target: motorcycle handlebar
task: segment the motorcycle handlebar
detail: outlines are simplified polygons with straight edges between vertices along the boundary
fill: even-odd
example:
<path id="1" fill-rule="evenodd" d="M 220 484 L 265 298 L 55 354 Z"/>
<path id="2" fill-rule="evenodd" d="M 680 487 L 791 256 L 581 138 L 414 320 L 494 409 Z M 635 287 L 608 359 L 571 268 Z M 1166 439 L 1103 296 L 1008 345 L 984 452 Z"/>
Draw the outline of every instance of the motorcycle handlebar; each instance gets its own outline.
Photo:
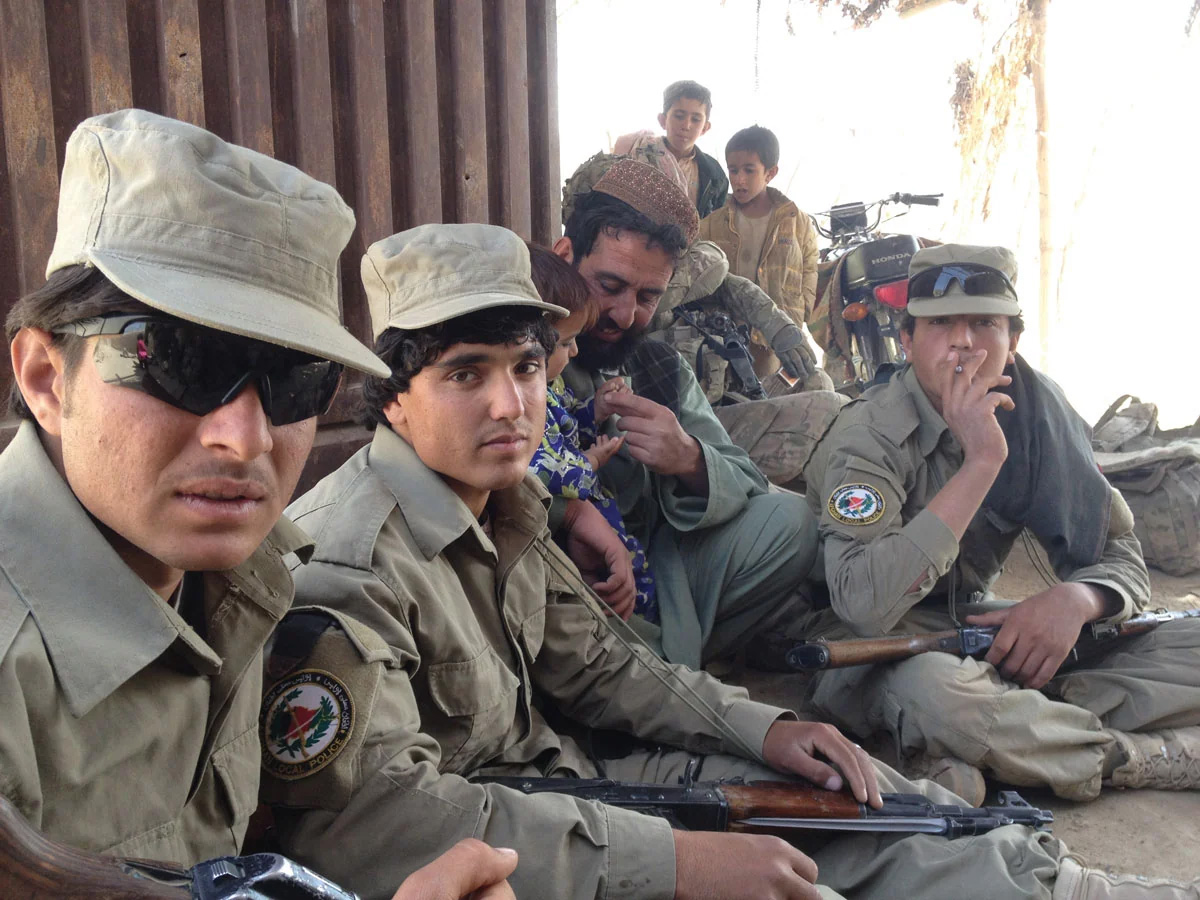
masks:
<path id="1" fill-rule="evenodd" d="M 942 194 L 922 194 L 896 193 L 891 198 L 893 202 L 903 203 L 907 205 L 920 205 L 935 206 L 939 205 Z"/>

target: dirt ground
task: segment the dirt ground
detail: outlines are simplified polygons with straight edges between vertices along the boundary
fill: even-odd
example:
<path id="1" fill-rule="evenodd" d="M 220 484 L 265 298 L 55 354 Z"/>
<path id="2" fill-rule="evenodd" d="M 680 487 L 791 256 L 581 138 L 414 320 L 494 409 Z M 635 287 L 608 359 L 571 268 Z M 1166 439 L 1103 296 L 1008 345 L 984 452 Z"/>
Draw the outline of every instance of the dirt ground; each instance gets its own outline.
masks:
<path id="1" fill-rule="evenodd" d="M 1093 803 L 1074 803 L 1058 799 L 1050 792 L 1021 788 L 1020 793 L 1034 805 L 1053 810 L 1056 819 L 1052 830 L 1071 850 L 1095 865 L 1146 875 L 1190 879 L 1200 877 L 1200 792 L 1131 791 L 1109 790 Z M 739 666 L 724 679 L 746 686 L 756 699 L 795 709 L 804 692 L 796 676 L 761 673 Z M 1178 609 L 1200 607 L 1200 573 L 1179 579 L 1151 569 L 1152 608 Z M 1043 589 L 1045 584 L 1029 554 L 1018 543 L 997 586 L 998 595 L 1022 598 Z M 999 785 L 989 781 L 989 801 Z"/>

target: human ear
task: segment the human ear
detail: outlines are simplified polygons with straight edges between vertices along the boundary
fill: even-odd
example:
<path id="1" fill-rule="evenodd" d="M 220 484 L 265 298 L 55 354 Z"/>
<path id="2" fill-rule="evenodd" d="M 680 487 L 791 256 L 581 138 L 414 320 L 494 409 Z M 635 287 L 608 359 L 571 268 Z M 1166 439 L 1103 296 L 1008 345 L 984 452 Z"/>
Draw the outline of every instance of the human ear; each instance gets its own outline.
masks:
<path id="1" fill-rule="evenodd" d="M 1015 355 L 1020 337 L 1020 332 L 1011 334 L 1009 340 L 1008 363 L 1011 364 L 1015 363 Z"/>
<path id="2" fill-rule="evenodd" d="M 570 238 L 564 235 L 556 240 L 552 247 L 552 252 L 569 264 L 573 264 L 574 260 L 573 255 L 573 247 Z"/>
<path id="3" fill-rule="evenodd" d="M 667 121 L 665 113 L 660 113 L 657 118 L 657 120 L 661 128 L 665 130 Z"/>
<path id="4" fill-rule="evenodd" d="M 61 436 L 63 412 L 65 401 L 65 362 L 59 348 L 54 346 L 51 334 L 41 329 L 26 327 L 19 330 L 10 345 L 10 351 L 14 378 L 28 407 L 41 428 L 50 435 Z"/>
<path id="5" fill-rule="evenodd" d="M 911 361 L 912 357 L 912 335 L 908 329 L 901 328 L 899 336 L 904 353 L 907 360 Z"/>
<path id="6" fill-rule="evenodd" d="M 706 119 L 705 123 L 702 128 L 700 132 L 700 136 L 702 136 L 708 132 L 711 126 L 711 122 Z"/>
<path id="7" fill-rule="evenodd" d="M 401 398 L 401 394 L 397 393 L 389 402 L 384 405 L 382 412 L 396 434 L 408 441 L 407 416 Z"/>
<path id="8" fill-rule="evenodd" d="M 775 165 L 766 170 L 765 175 L 765 182 L 769 183 L 778 173 L 779 169 L 778 165 Z"/>

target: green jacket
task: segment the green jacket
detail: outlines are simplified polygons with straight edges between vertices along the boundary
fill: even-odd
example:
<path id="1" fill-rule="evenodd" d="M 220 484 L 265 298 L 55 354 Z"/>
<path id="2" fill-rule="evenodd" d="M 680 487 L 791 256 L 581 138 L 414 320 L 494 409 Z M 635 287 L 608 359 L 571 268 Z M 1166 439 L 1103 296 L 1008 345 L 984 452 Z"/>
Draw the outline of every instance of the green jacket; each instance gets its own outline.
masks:
<path id="1" fill-rule="evenodd" d="M 846 406 L 818 445 L 805 469 L 810 509 L 819 517 L 825 575 L 835 613 L 861 636 L 876 636 L 903 625 L 905 614 L 919 603 L 933 610 L 945 610 L 952 579 L 957 603 L 967 603 L 972 593 L 989 591 L 1022 529 L 984 508 L 976 513 L 960 543 L 940 518 L 925 507 L 963 463 L 962 451 L 942 417 L 934 409 L 910 367 Z M 1112 490 L 1109 536 L 1099 563 L 1080 569 L 1070 567 L 1057 547 L 1046 548 L 1059 579 L 1109 586 L 1125 601 L 1115 620 L 1125 619 L 1149 597 L 1148 574 L 1132 529 L 1133 519 L 1123 499 Z M 858 499 L 855 509 L 845 504 Z"/>
<path id="2" fill-rule="evenodd" d="M 292 584 L 281 556 L 311 546 L 306 536 L 283 519 L 246 563 L 228 572 L 185 576 L 196 590 L 191 599 L 204 604 L 203 636 L 124 564 L 45 455 L 34 426 L 26 422 L 0 458 L 0 703 L 5 715 L 0 732 L 0 790 L 35 827 L 52 838 L 83 849 L 189 866 L 205 859 L 239 853 L 250 815 L 257 806 L 261 754 L 258 736 L 262 647 L 292 601 Z"/>
<path id="3" fill-rule="evenodd" d="M 738 752 L 657 678 L 663 663 L 618 641 L 598 613 L 574 592 L 571 562 L 548 539 L 546 511 L 550 498 L 535 475 L 489 498 L 490 537 L 447 485 L 392 431 L 380 427 L 372 442 L 288 509 L 317 540 L 313 561 L 295 571 L 299 599 L 349 615 L 379 637 L 384 653 L 350 624 L 346 640 L 324 637 L 304 667 L 334 677 L 353 699 L 354 723 L 349 740 L 334 759 L 315 771 L 266 779 L 287 853 L 370 900 L 390 898 L 401 879 L 467 835 L 520 851 L 521 865 L 509 880 L 518 896 L 569 898 L 672 898 L 675 868 L 673 836 L 666 821 L 560 795 L 525 796 L 506 789 L 469 783 L 471 775 L 490 774 L 597 777 L 597 772 L 575 741 L 551 727 L 541 712 L 549 705 L 575 723 L 630 732 L 642 738 L 703 752 Z M 723 685 L 705 674 L 676 665 L 673 670 L 755 747 L 760 747 L 770 726 L 784 711 L 750 701 L 744 690 Z"/>

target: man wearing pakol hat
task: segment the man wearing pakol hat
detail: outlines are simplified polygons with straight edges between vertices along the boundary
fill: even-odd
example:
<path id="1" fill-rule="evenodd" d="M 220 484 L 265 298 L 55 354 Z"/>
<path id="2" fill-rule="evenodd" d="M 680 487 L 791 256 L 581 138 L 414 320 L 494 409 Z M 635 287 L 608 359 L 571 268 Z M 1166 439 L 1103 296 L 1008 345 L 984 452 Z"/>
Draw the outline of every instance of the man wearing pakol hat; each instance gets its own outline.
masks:
<path id="1" fill-rule="evenodd" d="M 1145 636 L 1113 643 L 1106 655 L 1055 676 L 1086 622 L 1119 622 L 1142 608 L 1149 595 L 1148 576 L 1127 504 L 1096 469 L 1088 429 L 1055 384 L 1015 354 L 1023 326 L 1015 288 L 1016 262 L 1008 249 L 949 244 L 921 250 L 912 259 L 902 341 L 910 364 L 845 408 L 806 468 L 811 508 L 820 517 L 824 571 L 833 611 L 814 627 L 819 634 L 840 637 L 943 630 L 962 623 L 1002 627 L 983 660 L 932 653 L 895 663 L 825 672 L 815 688 L 816 706 L 852 732 L 890 731 L 913 758 L 911 771 L 939 779 L 972 801 L 983 798 L 983 770 L 1010 784 L 1047 786 L 1066 799 L 1093 800 L 1103 785 L 1195 790 L 1200 784 L 1200 622 L 1172 622 Z M 998 601 L 989 591 L 1024 528 L 1040 541 L 1060 582 L 1018 603 Z"/>
<path id="2" fill-rule="evenodd" d="M 293 598 L 284 554 L 308 557 L 312 541 L 280 514 L 295 486 L 315 435 L 316 417 L 329 406 L 345 365 L 381 377 L 389 371 L 338 322 L 336 264 L 355 218 L 333 189 L 280 162 L 225 142 L 207 131 L 142 111 L 128 110 L 86 120 L 75 130 L 66 147 L 55 242 L 44 286 L 17 301 L 7 320 L 14 377 L 11 406 L 23 423 L 0 459 L 0 700 L 0 791 L 36 829 L 57 840 L 84 849 L 181 865 L 238 853 L 258 796 L 262 648 Z M 397 892 L 396 897 L 458 897 L 491 883 L 503 898 L 514 857 L 471 843 Z"/>
<path id="3" fill-rule="evenodd" d="M 565 234 L 553 249 L 580 271 L 601 311 L 596 325 L 578 338 L 579 354 L 563 375 L 576 398 L 589 398 L 615 372 L 628 376 L 634 393 L 616 395 L 613 404 L 619 414 L 604 426 L 608 434 L 625 434 L 623 447 L 601 471 L 602 482 L 612 490 L 625 520 L 647 551 L 659 595 L 661 623 L 633 622 L 666 659 L 697 667 L 711 659 L 735 652 L 760 628 L 791 610 L 794 592 L 810 571 L 816 552 L 815 521 L 796 495 L 768 492 L 768 482 L 745 451 L 731 440 L 712 410 L 688 363 L 671 346 L 644 338 L 681 255 L 696 236 L 698 218 L 686 195 L 657 169 L 631 159 L 617 159 L 585 193 L 579 179 L 573 179 Z M 551 508 L 551 522 L 556 524 L 562 513 L 557 504 Z"/>

